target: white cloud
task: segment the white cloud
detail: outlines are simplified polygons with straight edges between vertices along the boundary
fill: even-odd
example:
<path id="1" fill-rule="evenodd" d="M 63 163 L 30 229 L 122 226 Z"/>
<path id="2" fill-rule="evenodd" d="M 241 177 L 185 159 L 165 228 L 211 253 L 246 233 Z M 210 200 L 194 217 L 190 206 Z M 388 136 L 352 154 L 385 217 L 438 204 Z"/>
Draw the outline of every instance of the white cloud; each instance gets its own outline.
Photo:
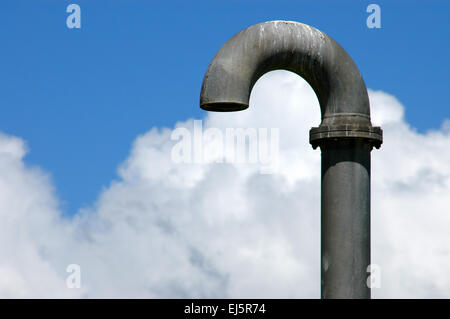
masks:
<path id="1" fill-rule="evenodd" d="M 119 179 L 111 183 L 92 207 L 81 211 L 71 221 L 61 217 L 51 181 L 43 171 L 23 164 L 26 147 L 21 139 L 0 134 L 0 293 L 0 297 L 252 297 L 320 298 L 320 150 L 312 150 L 308 142 L 308 130 L 320 122 L 318 102 L 311 88 L 298 76 L 285 72 L 272 72 L 257 82 L 252 94 L 249 110 L 233 113 L 209 113 L 204 120 L 205 127 L 260 127 L 280 129 L 280 163 L 278 172 L 270 175 L 260 175 L 257 165 L 221 164 L 175 164 L 170 157 L 171 149 L 175 142 L 170 139 L 171 129 L 153 129 L 136 139 L 131 154 L 119 169 Z M 373 297 L 450 297 L 450 274 L 446 273 L 450 260 L 450 236 L 447 231 L 450 219 L 450 132 L 445 121 L 441 129 L 420 134 L 405 122 L 403 105 L 389 94 L 379 91 L 370 91 L 373 122 L 384 129 L 384 143 L 381 149 L 372 151 L 372 261 L 382 267 L 381 289 L 373 289 Z M 81 265 L 81 289 L 68 289 L 65 285 L 67 265 L 73 263 Z M 176 125 L 191 127 L 193 122 L 189 120 Z"/>

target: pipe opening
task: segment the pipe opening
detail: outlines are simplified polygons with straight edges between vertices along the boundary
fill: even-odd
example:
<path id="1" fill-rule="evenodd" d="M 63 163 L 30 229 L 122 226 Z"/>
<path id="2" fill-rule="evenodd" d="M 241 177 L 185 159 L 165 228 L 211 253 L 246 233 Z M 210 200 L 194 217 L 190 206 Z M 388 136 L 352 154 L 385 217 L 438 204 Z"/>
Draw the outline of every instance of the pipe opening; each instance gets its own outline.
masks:
<path id="1" fill-rule="evenodd" d="M 208 111 L 223 112 L 231 112 L 244 110 L 248 108 L 250 106 L 247 104 L 235 102 L 213 102 L 209 103 L 204 103 L 199 106 L 204 110 Z"/>

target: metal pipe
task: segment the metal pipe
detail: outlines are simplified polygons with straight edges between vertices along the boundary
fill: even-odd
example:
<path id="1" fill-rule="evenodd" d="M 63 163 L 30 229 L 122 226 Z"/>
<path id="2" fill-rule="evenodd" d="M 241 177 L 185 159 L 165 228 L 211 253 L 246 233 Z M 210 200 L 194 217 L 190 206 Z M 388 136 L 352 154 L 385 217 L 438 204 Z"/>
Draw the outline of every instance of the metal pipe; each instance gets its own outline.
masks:
<path id="1" fill-rule="evenodd" d="M 370 298 L 370 289 L 366 284 L 367 268 L 370 263 L 370 153 L 373 147 L 379 148 L 382 142 L 382 130 L 378 127 L 373 127 L 370 121 L 370 107 L 366 87 L 358 69 L 352 60 L 342 47 L 330 37 L 315 28 L 297 22 L 279 21 L 271 21 L 251 26 L 237 34 L 223 45 L 209 65 L 203 81 L 200 99 L 201 108 L 211 111 L 239 111 L 247 108 L 251 91 L 255 83 L 264 73 L 278 69 L 283 69 L 294 72 L 301 76 L 311 85 L 317 96 L 320 104 L 322 121 L 319 127 L 310 130 L 310 142 L 315 149 L 318 145 L 322 152 L 321 211 L 321 298 Z"/>

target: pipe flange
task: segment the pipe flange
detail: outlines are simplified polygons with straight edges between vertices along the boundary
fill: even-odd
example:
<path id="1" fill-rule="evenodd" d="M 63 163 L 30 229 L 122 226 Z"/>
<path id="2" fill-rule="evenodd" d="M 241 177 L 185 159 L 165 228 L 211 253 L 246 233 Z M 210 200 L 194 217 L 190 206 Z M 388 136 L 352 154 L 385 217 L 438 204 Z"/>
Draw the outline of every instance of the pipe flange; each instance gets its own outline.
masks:
<path id="1" fill-rule="evenodd" d="M 318 127 L 313 127 L 310 131 L 310 143 L 315 150 L 323 142 L 327 140 L 345 139 L 352 138 L 357 138 L 362 139 L 366 141 L 376 148 L 380 148 L 382 141 L 382 130 L 380 127 L 376 127 L 367 125 L 343 124 L 336 125 L 322 125 Z"/>

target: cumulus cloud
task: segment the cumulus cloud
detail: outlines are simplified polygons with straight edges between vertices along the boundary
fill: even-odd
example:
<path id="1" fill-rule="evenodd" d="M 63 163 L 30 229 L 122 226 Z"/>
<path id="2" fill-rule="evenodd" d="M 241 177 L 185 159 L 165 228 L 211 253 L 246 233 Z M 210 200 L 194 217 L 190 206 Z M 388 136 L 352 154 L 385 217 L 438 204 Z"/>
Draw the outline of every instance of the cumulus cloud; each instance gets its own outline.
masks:
<path id="1" fill-rule="evenodd" d="M 260 174 L 260 164 L 216 163 L 214 159 L 202 164 L 175 163 L 170 156 L 176 141 L 171 139 L 173 128 L 153 129 L 135 139 L 129 158 L 118 168 L 118 176 L 91 207 L 85 208 L 72 218 L 62 217 L 49 175 L 38 168 L 25 165 L 26 144 L 19 138 L 0 134 L 0 297 L 109 297 L 178 298 L 182 297 L 285 298 L 320 298 L 320 150 L 312 150 L 308 142 L 308 130 L 321 122 L 318 101 L 309 85 L 293 73 L 278 71 L 269 73 L 257 82 L 251 97 L 251 107 L 245 111 L 233 113 L 208 113 L 203 120 L 203 128 L 279 128 L 279 167 L 271 174 Z M 373 297 L 449 297 L 450 277 L 446 272 L 450 261 L 450 237 L 447 230 L 450 220 L 450 134 L 448 119 L 440 129 L 420 134 L 404 120 L 404 106 L 393 96 L 381 91 L 369 91 L 373 123 L 384 128 L 384 143 L 381 149 L 372 151 L 372 261 L 381 267 L 381 288 L 373 290 Z M 66 285 L 68 264 L 79 264 L 81 268 L 81 289 L 68 289 Z M 192 129 L 193 118 L 175 125 Z"/>

